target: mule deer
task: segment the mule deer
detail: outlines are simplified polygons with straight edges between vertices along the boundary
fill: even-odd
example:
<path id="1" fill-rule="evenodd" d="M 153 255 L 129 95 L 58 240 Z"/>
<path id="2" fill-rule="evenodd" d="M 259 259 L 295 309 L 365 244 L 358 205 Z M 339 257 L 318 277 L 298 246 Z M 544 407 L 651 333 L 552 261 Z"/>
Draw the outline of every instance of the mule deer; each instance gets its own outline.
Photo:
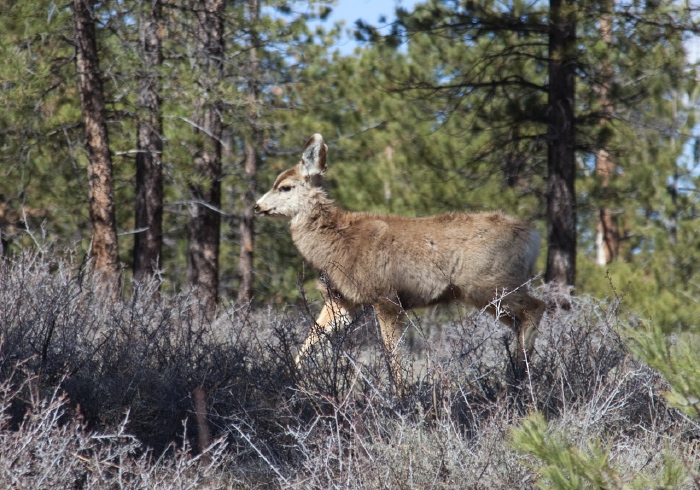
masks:
<path id="1" fill-rule="evenodd" d="M 515 331 L 518 343 L 515 359 L 515 377 L 523 375 L 526 358 L 532 353 L 537 327 L 544 311 L 544 303 L 528 294 L 527 287 L 539 250 L 539 235 L 524 222 L 499 212 L 463 213 L 452 212 L 434 216 L 416 218 L 345 211 L 334 204 L 322 186 L 328 148 L 320 134 L 315 134 L 306 143 L 299 163 L 278 176 L 271 190 L 256 201 L 255 212 L 260 214 L 290 219 L 292 239 L 302 256 L 327 279 L 329 287 L 324 291 L 325 305 L 297 355 L 298 364 L 312 346 L 341 324 L 348 324 L 359 307 L 371 304 L 377 315 L 384 344 L 392 359 L 394 380 L 399 378 L 394 350 L 401 335 L 398 320 L 407 309 L 457 301 L 462 301 L 495 314 L 506 312 L 498 318 Z M 495 298 L 500 298 L 500 308 L 495 307 Z"/>

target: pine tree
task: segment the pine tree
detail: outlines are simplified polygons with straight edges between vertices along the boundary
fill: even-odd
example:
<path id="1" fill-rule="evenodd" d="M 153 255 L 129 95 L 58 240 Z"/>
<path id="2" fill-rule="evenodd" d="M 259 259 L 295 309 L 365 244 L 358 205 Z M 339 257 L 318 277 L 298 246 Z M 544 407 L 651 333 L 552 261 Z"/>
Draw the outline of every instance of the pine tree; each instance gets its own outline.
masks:
<path id="1" fill-rule="evenodd" d="M 577 59 L 577 34 L 576 30 L 577 4 L 576 0 L 550 0 L 549 49 L 549 72 L 547 113 L 548 117 L 548 131 L 547 136 L 548 148 L 547 197 L 547 240 L 548 250 L 545 280 L 561 287 L 575 285 L 577 231 L 575 182 L 576 164 L 575 71 Z"/>
<path id="2" fill-rule="evenodd" d="M 191 197 L 188 242 L 188 280 L 191 286 L 196 287 L 204 303 L 206 312 L 213 312 L 218 299 L 220 231 L 221 222 L 222 134 L 222 103 L 216 96 L 214 85 L 221 80 L 224 54 L 223 31 L 223 15 L 225 4 L 222 0 L 203 0 L 193 4 L 196 19 L 194 64 L 197 68 L 197 73 L 200 95 L 195 104 L 193 116 L 194 126 L 193 130 L 200 140 L 193 156 L 193 168 L 199 180 L 192 180 L 190 184 Z"/>
<path id="3" fill-rule="evenodd" d="M 161 23 L 161 5 L 159 0 L 144 1 L 140 0 L 139 21 L 139 50 L 143 65 L 138 77 L 139 81 L 137 106 L 139 110 L 138 117 L 138 139 L 136 161 L 135 220 L 136 233 L 134 242 L 133 261 L 134 277 L 138 280 L 146 279 L 161 269 L 162 244 L 163 186 L 162 158 L 163 148 L 163 127 L 162 123 L 159 68 L 162 62 L 162 52 L 160 35 Z"/>
<path id="4" fill-rule="evenodd" d="M 238 267 L 240 278 L 237 299 L 238 304 L 249 304 L 253 295 L 253 281 L 254 223 L 254 214 L 253 209 L 256 199 L 254 192 L 256 187 L 256 178 L 259 156 L 259 149 L 263 143 L 263 134 L 258 115 L 258 108 L 260 93 L 260 54 L 261 44 L 260 35 L 257 31 L 260 18 L 260 4 L 258 0 L 248 0 L 246 5 L 249 19 L 251 23 L 250 32 L 249 62 L 246 77 L 246 99 L 250 129 L 249 133 L 244 142 L 244 161 L 243 166 L 246 190 L 242 194 L 243 210 L 240 216 L 239 228 L 240 236 L 240 250 Z"/>
<path id="5" fill-rule="evenodd" d="M 613 0 L 602 0 L 600 9 L 599 28 L 603 49 L 600 72 L 599 95 L 601 116 L 599 122 L 600 129 L 599 146 L 595 151 L 595 172 L 600 181 L 600 186 L 603 193 L 608 189 L 612 177 L 616 174 L 617 169 L 609 149 L 607 140 L 615 110 L 611 95 L 614 72 L 609 55 L 614 51 L 613 40 Z M 599 265 L 603 266 L 610 263 L 619 256 L 620 239 L 618 225 L 614 211 L 608 206 L 599 208 L 596 226 L 596 260 Z M 610 201 L 605 195 L 604 200 Z"/>
<path id="6" fill-rule="evenodd" d="M 88 159 L 88 174 L 90 217 L 93 229 L 91 253 L 94 258 L 94 268 L 108 295 L 116 295 L 118 286 L 119 260 L 116 225 L 112 163 L 106 120 L 106 109 L 100 73 L 95 27 L 95 2 L 87 0 L 75 0 L 73 6 L 75 29 L 76 64 Z"/>

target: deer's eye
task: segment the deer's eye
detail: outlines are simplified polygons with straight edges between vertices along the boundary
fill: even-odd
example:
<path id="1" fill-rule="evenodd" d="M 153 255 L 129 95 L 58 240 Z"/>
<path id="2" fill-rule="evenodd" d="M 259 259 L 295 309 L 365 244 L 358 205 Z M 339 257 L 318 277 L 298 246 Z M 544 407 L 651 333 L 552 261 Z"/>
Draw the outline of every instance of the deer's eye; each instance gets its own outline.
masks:
<path id="1" fill-rule="evenodd" d="M 283 192 L 289 192 L 292 188 L 292 186 L 287 185 L 285 186 L 280 186 L 278 189 L 278 191 Z"/>

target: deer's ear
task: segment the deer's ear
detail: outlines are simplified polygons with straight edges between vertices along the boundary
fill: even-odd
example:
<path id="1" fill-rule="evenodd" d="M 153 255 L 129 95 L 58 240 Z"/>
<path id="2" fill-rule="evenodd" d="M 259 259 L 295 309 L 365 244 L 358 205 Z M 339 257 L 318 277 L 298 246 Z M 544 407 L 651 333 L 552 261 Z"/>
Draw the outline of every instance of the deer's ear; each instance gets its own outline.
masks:
<path id="1" fill-rule="evenodd" d="M 302 169 L 302 175 L 305 177 L 317 175 L 322 175 L 326 169 L 326 158 L 328 147 L 324 144 L 322 136 L 318 133 L 311 136 L 307 142 L 303 150 L 301 159 Z"/>

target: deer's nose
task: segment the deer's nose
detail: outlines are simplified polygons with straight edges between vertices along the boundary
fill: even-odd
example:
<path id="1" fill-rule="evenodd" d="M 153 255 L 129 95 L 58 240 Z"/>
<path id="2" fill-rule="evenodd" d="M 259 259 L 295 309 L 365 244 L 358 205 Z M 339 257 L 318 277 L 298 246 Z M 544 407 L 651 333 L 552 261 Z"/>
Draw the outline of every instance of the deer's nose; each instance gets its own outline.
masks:
<path id="1" fill-rule="evenodd" d="M 253 208 L 253 211 L 257 214 L 258 212 L 259 214 L 261 210 L 259 205 L 256 203 Z"/>

